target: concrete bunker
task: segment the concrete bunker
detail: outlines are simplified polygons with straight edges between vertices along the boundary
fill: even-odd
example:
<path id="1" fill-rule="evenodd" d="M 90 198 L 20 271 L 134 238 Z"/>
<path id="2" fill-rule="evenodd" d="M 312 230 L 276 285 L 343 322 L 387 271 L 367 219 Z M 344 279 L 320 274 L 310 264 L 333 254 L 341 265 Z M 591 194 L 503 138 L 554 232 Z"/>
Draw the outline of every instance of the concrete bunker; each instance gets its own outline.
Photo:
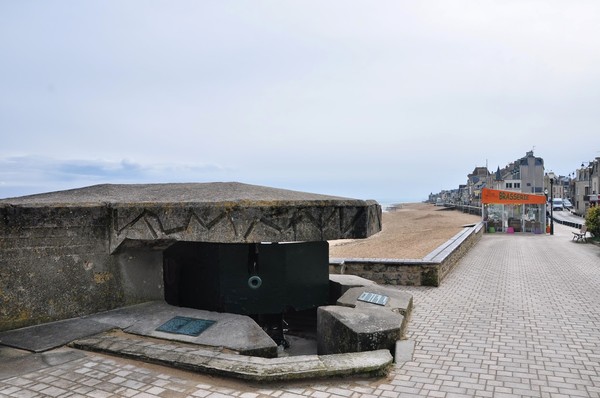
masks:
<path id="1" fill-rule="evenodd" d="M 235 183 L 100 185 L 78 189 L 0 200 L 2 246 L 0 250 L 0 291 L 5 304 L 1 309 L 0 331 L 92 314 L 133 304 L 161 299 L 173 305 L 253 316 L 260 322 L 274 324 L 275 329 L 281 329 L 282 313 L 310 311 L 328 303 L 328 240 L 365 238 L 381 230 L 381 207 L 375 202 L 329 196 Z"/>
<path id="2" fill-rule="evenodd" d="M 381 291 L 369 281 L 342 275 L 329 275 L 328 240 L 365 238 L 381 230 L 381 207 L 374 201 L 364 201 L 234 183 L 193 184 L 106 185 L 0 200 L 0 331 L 0 344 L 38 352 L 65 345 L 162 363 L 172 357 L 168 350 L 193 350 L 178 366 L 213 373 L 258 378 L 309 377 L 358 373 L 377 374 L 390 368 L 393 340 L 401 339 L 412 304 L 412 297 L 404 292 L 401 306 L 396 305 L 398 291 Z M 284 318 L 299 327 L 309 325 L 316 351 L 282 351 L 277 347 L 285 346 Z M 145 336 L 170 341 L 167 352 L 146 349 Z M 361 302 L 361 294 L 386 296 L 388 303 Z M 294 345 L 302 347 L 302 336 L 289 334 Z M 361 286 L 365 289 L 357 298 L 350 289 Z M 340 343 L 334 330 L 344 331 L 345 341 Z M 181 343 L 211 348 L 207 350 L 176 345 Z M 47 334 L 43 340 L 30 337 Z M 243 373 L 252 367 L 253 376 Z M 284 357 L 302 355 L 296 360 Z M 304 369 L 300 374 L 291 367 Z M 370 351 L 361 355 L 356 351 Z"/>

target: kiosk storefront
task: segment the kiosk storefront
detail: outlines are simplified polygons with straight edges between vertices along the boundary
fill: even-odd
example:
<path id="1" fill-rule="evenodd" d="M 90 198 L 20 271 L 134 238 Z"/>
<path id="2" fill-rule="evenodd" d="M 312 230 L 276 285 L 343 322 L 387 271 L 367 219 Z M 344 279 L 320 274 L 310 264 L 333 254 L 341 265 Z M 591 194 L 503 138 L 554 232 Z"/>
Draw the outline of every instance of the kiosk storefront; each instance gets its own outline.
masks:
<path id="1" fill-rule="evenodd" d="M 487 232 L 505 232 L 509 233 L 520 232 L 543 233 L 546 223 L 546 199 L 545 195 L 537 195 L 510 191 L 496 190 L 483 188 L 482 193 L 482 217 L 485 224 Z"/>

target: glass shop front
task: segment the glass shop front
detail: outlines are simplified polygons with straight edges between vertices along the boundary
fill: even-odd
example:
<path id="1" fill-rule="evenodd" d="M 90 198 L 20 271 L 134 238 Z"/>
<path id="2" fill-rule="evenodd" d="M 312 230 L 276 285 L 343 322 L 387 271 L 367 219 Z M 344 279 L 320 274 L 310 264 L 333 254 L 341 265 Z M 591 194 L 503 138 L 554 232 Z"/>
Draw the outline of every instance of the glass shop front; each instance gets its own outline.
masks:
<path id="1" fill-rule="evenodd" d="M 539 234 L 544 233 L 546 224 L 546 199 L 545 195 L 538 195 L 509 191 L 496 190 L 485 188 L 482 191 L 482 217 L 486 227 L 486 232 L 504 232 L 509 233 L 522 232 L 535 233 Z"/>

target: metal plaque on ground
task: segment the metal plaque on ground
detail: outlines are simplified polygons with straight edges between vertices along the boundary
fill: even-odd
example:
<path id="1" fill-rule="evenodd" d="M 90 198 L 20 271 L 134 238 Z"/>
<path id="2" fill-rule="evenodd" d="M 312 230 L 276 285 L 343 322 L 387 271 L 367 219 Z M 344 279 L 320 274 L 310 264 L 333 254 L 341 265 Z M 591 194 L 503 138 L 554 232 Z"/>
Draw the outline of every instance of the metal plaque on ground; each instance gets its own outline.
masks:
<path id="1" fill-rule="evenodd" d="M 372 293 L 367 292 L 363 292 L 358 298 L 357 300 L 371 303 L 383 306 L 385 306 L 388 301 L 389 297 L 383 295 Z"/>
<path id="2" fill-rule="evenodd" d="M 217 321 L 192 318 L 186 317 L 176 316 L 157 328 L 156 331 L 193 336 L 198 336 L 209 327 Z"/>

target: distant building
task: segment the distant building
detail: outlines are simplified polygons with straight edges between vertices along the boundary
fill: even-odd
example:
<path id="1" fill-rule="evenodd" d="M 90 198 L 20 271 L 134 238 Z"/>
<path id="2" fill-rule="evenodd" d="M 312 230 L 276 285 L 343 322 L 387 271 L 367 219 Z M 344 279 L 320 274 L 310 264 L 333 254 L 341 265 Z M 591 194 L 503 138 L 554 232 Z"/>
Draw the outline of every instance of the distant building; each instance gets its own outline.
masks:
<path id="1" fill-rule="evenodd" d="M 533 151 L 529 151 L 524 158 L 522 158 L 518 161 L 521 186 L 521 192 L 528 193 L 544 194 L 544 162 L 542 158 L 533 156 Z"/>
<path id="2" fill-rule="evenodd" d="M 468 188 L 466 184 L 460 184 L 458 189 L 459 201 L 462 204 L 468 204 L 469 202 L 469 193 Z"/>
<path id="3" fill-rule="evenodd" d="M 585 215 L 590 206 L 598 206 L 598 190 L 600 186 L 600 157 L 597 157 L 594 161 L 590 162 L 586 166 L 583 162 L 580 169 L 576 170 L 574 195 L 573 199 L 574 211 L 578 214 Z"/>
<path id="4" fill-rule="evenodd" d="M 468 204 L 478 206 L 481 204 L 481 193 L 483 188 L 490 188 L 500 190 L 506 190 L 525 193 L 543 194 L 545 185 L 544 174 L 544 159 L 534 156 L 533 151 L 528 151 L 524 157 L 510 163 L 503 168 L 498 167 L 495 173 L 490 173 L 487 167 L 479 166 L 475 167 L 472 173 L 467 175 L 467 183 L 460 185 L 457 190 L 446 191 L 442 191 L 436 194 L 430 193 L 428 201 L 434 204 L 438 197 L 445 201 L 444 202 Z"/>
<path id="5" fill-rule="evenodd" d="M 477 205 L 481 204 L 481 190 L 487 186 L 488 181 L 490 174 L 487 167 L 475 167 L 472 173 L 468 175 L 467 183 L 468 197 L 468 202 L 473 205 Z"/>
<path id="6" fill-rule="evenodd" d="M 527 193 L 544 194 L 544 162 L 542 158 L 534 156 L 533 151 L 528 151 L 526 156 L 522 158 L 510 163 L 502 169 L 498 168 L 495 174 L 491 185 L 494 189 L 505 190 Z"/>

